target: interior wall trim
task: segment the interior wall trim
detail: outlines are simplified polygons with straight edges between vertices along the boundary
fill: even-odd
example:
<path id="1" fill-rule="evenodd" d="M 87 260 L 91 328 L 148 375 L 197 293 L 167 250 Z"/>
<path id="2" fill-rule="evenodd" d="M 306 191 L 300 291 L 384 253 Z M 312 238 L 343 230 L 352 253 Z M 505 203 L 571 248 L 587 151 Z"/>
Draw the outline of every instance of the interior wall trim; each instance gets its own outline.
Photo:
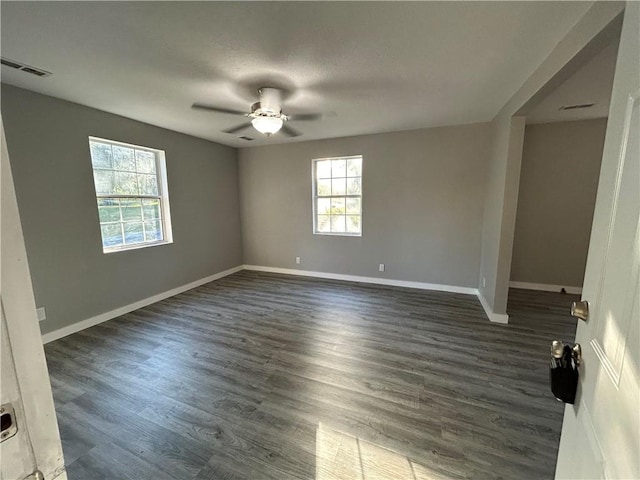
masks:
<path id="1" fill-rule="evenodd" d="M 295 275 L 358 282 L 412 288 L 427 290 L 440 291 L 473 295 L 477 296 L 488 318 L 491 322 L 503 324 L 508 324 L 508 314 L 498 314 L 493 312 L 487 302 L 477 288 L 455 286 L 449 285 L 409 281 L 372 277 L 359 276 L 322 272 L 253 265 L 245 265 L 242 267 L 247 270 L 259 271 L 273 273 Z"/>
<path id="2" fill-rule="evenodd" d="M 347 281 L 392 286 L 457 293 L 473 295 L 477 295 L 478 292 L 476 288 L 439 284 L 382 278 L 361 276 L 314 271 L 252 265 L 243 265 L 244 269 L 249 270 L 290 275 L 294 275 Z"/>
<path id="3" fill-rule="evenodd" d="M 244 268 L 241 265 L 230 269 L 222 271 L 195 281 L 135 302 L 119 308 L 106 312 L 41 335 L 44 344 L 51 342 L 125 314 L 197 287 L 240 271 Z"/>
<path id="4" fill-rule="evenodd" d="M 487 316 L 491 322 L 496 323 L 504 324 L 508 324 L 508 320 L 509 318 L 508 314 L 500 314 L 493 312 L 489 304 L 485 298 L 478 289 L 477 296 Z"/>
<path id="5" fill-rule="evenodd" d="M 509 281 L 509 288 L 515 288 L 540 291 L 555 292 L 560 293 L 563 288 L 566 290 L 566 293 L 575 294 L 582 294 L 582 287 L 574 286 L 570 286 L 550 284 L 544 284 L 525 282 Z"/>
<path id="6" fill-rule="evenodd" d="M 312 271 L 253 265 L 241 265 L 195 281 L 124 306 L 75 323 L 42 335 L 43 344 L 51 342 L 125 314 L 152 304 L 178 294 L 243 270 L 248 270 L 290 275 L 294 275 L 337 280 L 429 290 L 464 294 L 477 296 L 490 322 L 508 324 L 508 314 L 495 314 L 477 288 L 468 287 L 381 278 Z"/>

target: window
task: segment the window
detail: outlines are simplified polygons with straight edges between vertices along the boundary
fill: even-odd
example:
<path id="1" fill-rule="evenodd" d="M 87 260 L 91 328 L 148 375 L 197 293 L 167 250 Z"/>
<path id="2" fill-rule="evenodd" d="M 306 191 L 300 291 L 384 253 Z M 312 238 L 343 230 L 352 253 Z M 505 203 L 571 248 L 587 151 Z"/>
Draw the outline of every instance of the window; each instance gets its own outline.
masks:
<path id="1" fill-rule="evenodd" d="M 172 242 L 164 151 L 91 137 L 89 139 L 103 250 L 106 253 Z"/>
<path id="2" fill-rule="evenodd" d="M 314 234 L 361 236 L 362 232 L 362 156 L 343 157 L 319 159 L 313 160 L 314 229 Z"/>

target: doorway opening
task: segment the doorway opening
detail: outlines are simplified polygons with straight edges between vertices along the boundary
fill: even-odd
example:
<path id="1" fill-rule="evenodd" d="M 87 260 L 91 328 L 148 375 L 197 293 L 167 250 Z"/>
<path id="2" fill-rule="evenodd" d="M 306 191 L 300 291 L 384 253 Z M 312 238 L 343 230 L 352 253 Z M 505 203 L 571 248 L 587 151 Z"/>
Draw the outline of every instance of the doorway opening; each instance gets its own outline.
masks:
<path id="1" fill-rule="evenodd" d="M 569 314 L 572 302 L 580 300 L 592 225 L 620 34 L 619 28 L 609 34 L 606 42 L 561 83 L 527 108 L 510 276 L 507 310 L 508 315 L 525 316 L 529 313 L 545 311 L 550 320 L 576 323 Z M 559 339 L 571 343 L 575 336 L 575 325 L 571 338 Z"/>

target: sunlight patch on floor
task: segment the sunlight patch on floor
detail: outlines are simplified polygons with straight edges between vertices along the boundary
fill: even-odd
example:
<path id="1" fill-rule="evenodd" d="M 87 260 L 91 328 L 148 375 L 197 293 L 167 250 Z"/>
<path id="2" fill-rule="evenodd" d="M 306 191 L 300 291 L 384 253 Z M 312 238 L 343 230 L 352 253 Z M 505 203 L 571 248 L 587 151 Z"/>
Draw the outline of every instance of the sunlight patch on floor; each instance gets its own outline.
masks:
<path id="1" fill-rule="evenodd" d="M 316 480 L 433 480 L 443 477 L 422 465 L 417 464 L 405 456 L 401 454 L 351 435 L 330 428 L 319 422 L 316 433 Z"/>

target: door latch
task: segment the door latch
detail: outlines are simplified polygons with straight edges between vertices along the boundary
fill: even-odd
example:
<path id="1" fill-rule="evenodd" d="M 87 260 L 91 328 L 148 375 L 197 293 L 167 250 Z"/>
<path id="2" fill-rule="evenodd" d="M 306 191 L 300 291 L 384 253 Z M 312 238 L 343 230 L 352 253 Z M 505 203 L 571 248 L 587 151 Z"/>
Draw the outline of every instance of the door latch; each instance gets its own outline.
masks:
<path id="1" fill-rule="evenodd" d="M 13 406 L 9 403 L 0 405 L 0 422 L 1 426 L 0 433 L 0 442 L 3 442 L 16 434 L 18 430 Z"/>

